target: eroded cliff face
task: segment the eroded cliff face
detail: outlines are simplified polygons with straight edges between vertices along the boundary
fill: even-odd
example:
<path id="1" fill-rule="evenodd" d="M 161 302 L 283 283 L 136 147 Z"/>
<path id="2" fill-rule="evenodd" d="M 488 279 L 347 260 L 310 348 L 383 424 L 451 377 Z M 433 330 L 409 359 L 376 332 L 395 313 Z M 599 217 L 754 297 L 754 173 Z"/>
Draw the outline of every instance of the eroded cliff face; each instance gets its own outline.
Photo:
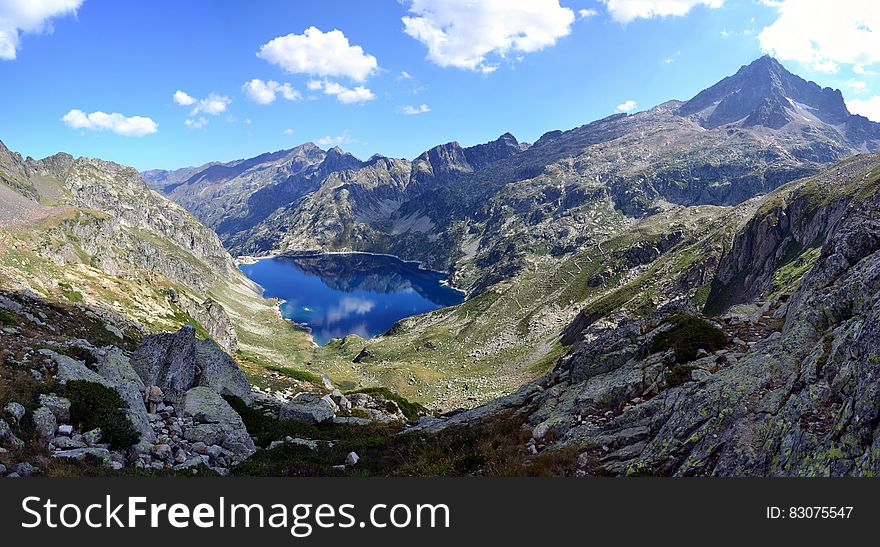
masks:
<path id="1" fill-rule="evenodd" d="M 514 413 L 527 416 L 534 440 L 523 449 L 533 452 L 567 449 L 578 455 L 571 467 L 579 474 L 625 474 L 754 476 L 874 475 L 880 470 L 880 325 L 880 156 L 857 158 L 817 177 L 817 182 L 828 191 L 810 214 L 806 214 L 802 200 L 810 181 L 788 189 L 793 200 L 787 206 L 762 208 L 741 232 L 722 266 L 738 265 L 753 283 L 763 283 L 782 264 L 777 251 L 785 240 L 814 241 L 821 230 L 826 230 L 818 256 L 791 294 L 738 306 L 723 316 L 703 319 L 687 302 L 672 303 L 644 319 L 597 322 L 581 330 L 571 348 L 551 372 L 514 394 L 452 417 L 422 421 L 417 431 L 434 431 Z M 683 317 L 691 317 L 709 332 L 724 332 L 722 347 L 692 345 L 693 355 L 685 357 L 657 340 L 675 330 Z M 766 229 L 782 210 L 793 221 Z M 735 256 L 736 252 L 750 253 L 754 262 Z M 833 184 L 846 176 L 850 184 Z"/>
<path id="2" fill-rule="evenodd" d="M 780 268 L 799 261 L 814 260 L 827 235 L 836 229 L 852 201 L 861 197 L 860 191 L 877 177 L 872 170 L 877 162 L 875 156 L 865 155 L 848 160 L 817 176 L 797 184 L 784 187 L 765 198 L 761 209 L 735 237 L 730 250 L 722 257 L 707 305 L 707 312 L 719 313 L 734 305 L 750 302 L 784 288 L 777 286 L 785 280 L 773 279 Z"/>

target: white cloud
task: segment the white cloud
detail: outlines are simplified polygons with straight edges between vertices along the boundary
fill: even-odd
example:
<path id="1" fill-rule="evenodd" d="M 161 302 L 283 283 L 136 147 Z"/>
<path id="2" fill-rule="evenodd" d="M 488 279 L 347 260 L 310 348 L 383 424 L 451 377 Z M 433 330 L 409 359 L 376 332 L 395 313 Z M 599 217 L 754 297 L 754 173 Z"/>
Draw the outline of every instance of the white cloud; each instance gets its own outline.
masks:
<path id="1" fill-rule="evenodd" d="M 174 92 L 173 98 L 176 103 L 182 106 L 191 106 L 195 104 L 189 114 L 189 119 L 185 120 L 185 125 L 192 128 L 201 128 L 207 125 L 209 121 L 204 115 L 200 116 L 200 114 L 206 114 L 214 116 L 221 114 L 227 111 L 229 105 L 232 101 L 229 97 L 211 93 L 206 98 L 198 99 L 181 90 Z"/>
<path id="2" fill-rule="evenodd" d="M 186 119 L 184 123 L 186 126 L 194 129 L 203 128 L 209 123 L 207 118 L 203 116 L 197 117 L 199 118 Z"/>
<path id="3" fill-rule="evenodd" d="M 174 102 L 180 105 L 187 106 L 194 104 L 196 101 L 196 99 L 185 92 L 181 90 L 178 90 L 174 93 L 173 98 Z"/>
<path id="4" fill-rule="evenodd" d="M 190 116 L 193 117 L 200 113 L 204 113 L 212 115 L 217 115 L 226 112 L 230 103 L 232 102 L 230 98 L 226 96 L 221 96 L 211 92 L 208 97 L 200 100 L 190 113 Z"/>
<path id="5" fill-rule="evenodd" d="M 139 116 L 127 117 L 118 113 L 109 114 L 99 111 L 88 114 L 78 109 L 73 109 L 62 117 L 62 121 L 68 126 L 75 129 L 82 129 L 96 131 L 102 131 L 107 130 L 120 135 L 140 137 L 157 132 L 158 124 L 150 118 Z"/>
<path id="6" fill-rule="evenodd" d="M 579 19 L 584 19 L 591 18 L 598 15 L 598 11 L 594 9 L 580 9 L 578 12 Z"/>
<path id="7" fill-rule="evenodd" d="M 406 71 L 401 71 L 399 74 L 399 79 L 407 80 L 411 80 L 415 78 L 412 75 Z"/>
<path id="8" fill-rule="evenodd" d="M 288 83 L 280 83 L 273 80 L 265 81 L 258 79 L 253 79 L 244 84 L 243 88 L 247 97 L 254 102 L 264 105 L 272 104 L 276 99 L 276 97 L 279 93 L 284 99 L 292 101 L 301 99 L 301 94 Z"/>
<path id="9" fill-rule="evenodd" d="M 249 125 L 253 122 L 252 121 L 250 118 L 245 118 L 243 122 L 244 124 Z"/>
<path id="10" fill-rule="evenodd" d="M 1 0 L 0 5 L 0 60 L 15 60 L 20 43 L 20 36 L 24 33 L 52 32 L 52 28 L 49 20 L 54 17 L 74 14 L 84 0 Z"/>
<path id="11" fill-rule="evenodd" d="M 407 115 L 415 115 L 430 112 L 430 109 L 427 104 L 422 104 L 418 106 L 413 106 L 407 105 L 402 108 L 402 112 Z"/>
<path id="12" fill-rule="evenodd" d="M 867 92 L 867 83 L 863 81 L 852 78 L 845 82 L 844 86 L 854 92 L 859 94 Z"/>
<path id="13" fill-rule="evenodd" d="M 376 95 L 370 90 L 363 86 L 357 86 L 352 89 L 344 86 L 338 83 L 329 81 L 312 80 L 307 83 L 307 87 L 311 90 L 321 90 L 328 95 L 334 96 L 341 102 L 347 104 L 368 102 L 375 99 Z"/>
<path id="14" fill-rule="evenodd" d="M 712 8 L 720 8 L 725 0 L 599 0 L 605 4 L 609 13 L 614 20 L 621 23 L 628 23 L 640 18 L 650 19 L 655 17 L 678 16 L 684 16 L 696 6 L 703 5 Z"/>
<path id="15" fill-rule="evenodd" d="M 836 72 L 840 64 L 855 65 L 864 70 L 866 65 L 880 62 L 880 4 L 874 0 L 839 0 L 832 2 L 823 0 L 764 0 L 765 4 L 772 6 L 778 11 L 778 18 L 771 24 L 763 29 L 758 36 L 762 50 L 782 60 L 792 60 L 810 65 L 815 71 Z"/>
<path id="16" fill-rule="evenodd" d="M 575 16 L 573 10 L 559 6 L 559 0 L 485 0 L 478 2 L 467 0 L 411 0 L 409 10 L 412 16 L 403 17 L 404 31 L 428 47 L 428 59 L 442 67 L 450 66 L 476 71 L 491 72 L 494 68 L 487 70 L 486 58 L 490 55 L 504 56 L 511 52 L 534 52 L 555 44 L 558 38 L 568 35 Z"/>
<path id="17" fill-rule="evenodd" d="M 880 96 L 874 96 L 865 100 L 853 99 L 849 100 L 846 102 L 848 109 L 851 113 L 862 115 L 876 122 L 880 122 Z"/>
<path id="18" fill-rule="evenodd" d="M 637 107 L 636 101 L 632 100 L 628 100 L 616 106 L 615 112 L 619 112 L 628 113 L 634 111 Z"/>
<path id="19" fill-rule="evenodd" d="M 295 131 L 291 128 L 287 128 L 282 131 L 282 135 L 285 136 L 290 136 L 294 135 Z"/>
<path id="20" fill-rule="evenodd" d="M 330 31 L 325 33 L 314 27 L 309 27 L 302 35 L 292 34 L 276 38 L 261 46 L 257 56 L 292 73 L 300 73 L 328 77 L 344 76 L 361 83 L 378 68 L 377 58 L 368 54 L 359 46 L 351 45 L 347 37 L 339 30 Z"/>
<path id="21" fill-rule="evenodd" d="M 335 146 L 351 142 L 354 140 L 348 135 L 347 129 L 343 134 L 335 137 L 327 136 L 318 139 L 315 143 L 319 146 Z"/>

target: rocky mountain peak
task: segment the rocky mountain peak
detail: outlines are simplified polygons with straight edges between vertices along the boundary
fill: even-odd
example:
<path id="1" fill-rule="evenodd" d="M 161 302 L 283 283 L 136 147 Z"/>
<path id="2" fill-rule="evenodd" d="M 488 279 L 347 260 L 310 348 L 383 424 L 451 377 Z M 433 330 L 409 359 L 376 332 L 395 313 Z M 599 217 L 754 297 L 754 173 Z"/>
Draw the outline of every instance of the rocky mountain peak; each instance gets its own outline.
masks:
<path id="1" fill-rule="evenodd" d="M 507 158 L 527 148 L 520 144 L 513 134 L 506 132 L 497 139 L 488 143 L 473 146 L 463 149 L 468 162 L 474 170 L 481 169 L 487 165 Z"/>
<path id="2" fill-rule="evenodd" d="M 320 166 L 321 170 L 327 173 L 349 169 L 355 169 L 359 168 L 364 164 L 358 158 L 339 147 L 335 146 L 327 151 Z"/>
<path id="3" fill-rule="evenodd" d="M 414 163 L 419 164 L 425 164 L 424 168 L 429 169 L 435 177 L 464 172 L 472 172 L 473 169 L 469 163 L 464 150 L 457 141 L 453 141 L 448 143 L 436 146 L 423 153 L 416 159 Z"/>
<path id="4" fill-rule="evenodd" d="M 791 122 L 806 123 L 821 122 L 831 125 L 847 124 L 851 117 L 840 91 L 817 85 L 789 72 L 775 59 L 766 55 L 742 67 L 733 75 L 704 90 L 682 105 L 678 111 L 680 115 L 694 117 L 703 127 L 710 128 L 739 122 L 742 126 L 765 126 L 776 130 Z"/>

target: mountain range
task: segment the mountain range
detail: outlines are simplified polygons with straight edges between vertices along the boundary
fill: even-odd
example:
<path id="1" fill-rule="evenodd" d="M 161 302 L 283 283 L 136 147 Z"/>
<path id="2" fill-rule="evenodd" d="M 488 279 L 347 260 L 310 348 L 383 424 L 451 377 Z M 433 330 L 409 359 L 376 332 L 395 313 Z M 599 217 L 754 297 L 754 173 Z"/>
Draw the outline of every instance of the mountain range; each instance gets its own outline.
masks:
<path id="1" fill-rule="evenodd" d="M 302 390 L 330 397 L 346 427 L 358 417 L 340 408 L 336 386 L 355 399 L 357 391 L 381 386 L 403 416 L 407 397 L 437 411 L 407 425 L 430 441 L 465 446 L 468 431 L 490 436 L 497 451 L 529 468 L 552 460 L 554 473 L 632 475 L 864 475 L 879 472 L 878 460 L 877 301 L 880 124 L 849 113 L 840 92 L 802 79 L 764 56 L 686 101 L 672 100 L 637 114 L 618 114 L 571 129 L 549 131 L 529 145 L 506 133 L 494 141 L 465 148 L 456 142 L 438 145 L 410 160 L 376 155 L 363 161 L 339 148 L 324 150 L 312 143 L 247 159 L 144 174 L 111 162 L 59 154 L 37 161 L 0 147 L 0 279 L 14 321 L 37 327 L 2 332 L 17 364 L 47 343 L 26 338 L 39 330 L 57 346 L 59 333 L 130 351 L 150 335 L 191 325 L 175 337 L 212 339 L 231 355 L 260 393 L 290 406 Z M 318 251 L 366 251 L 391 254 L 451 273 L 451 282 L 468 293 L 463 303 L 401 320 L 385 334 L 366 340 L 352 334 L 317 348 L 307 333 L 282 320 L 274 303 L 238 271 L 234 258 Z M 274 474 L 312 467 L 318 456 L 291 465 L 287 447 L 268 448 L 251 457 L 253 468 Z M 90 326 L 70 332 L 47 323 L 28 302 L 64 303 L 69 322 Z M 488 453 L 448 462 L 450 472 L 486 474 Z M 239 424 L 265 428 L 253 413 L 238 407 Z M 315 262 L 316 275 L 334 275 Z"/>
<path id="2" fill-rule="evenodd" d="M 798 178 L 818 172 L 822 166 L 880 146 L 880 125 L 848 112 L 840 92 L 808 82 L 790 73 L 772 57 L 764 56 L 685 102 L 671 101 L 635 115 L 618 114 L 571 130 L 547 132 L 532 145 L 520 143 L 509 132 L 489 143 L 466 148 L 455 142 L 439 145 L 410 160 L 374 156 L 363 162 L 337 148 L 324 152 L 311 143 L 254 158 L 183 171 L 143 173 L 151 185 L 170 177 L 176 181 L 163 187 L 161 192 L 190 210 L 217 233 L 233 254 L 251 255 L 310 250 L 348 250 L 386 252 L 455 272 L 460 285 L 478 289 L 523 267 L 505 248 L 561 254 L 595 242 L 596 215 L 616 217 L 612 222 L 627 223 L 677 205 L 734 205 Z"/>

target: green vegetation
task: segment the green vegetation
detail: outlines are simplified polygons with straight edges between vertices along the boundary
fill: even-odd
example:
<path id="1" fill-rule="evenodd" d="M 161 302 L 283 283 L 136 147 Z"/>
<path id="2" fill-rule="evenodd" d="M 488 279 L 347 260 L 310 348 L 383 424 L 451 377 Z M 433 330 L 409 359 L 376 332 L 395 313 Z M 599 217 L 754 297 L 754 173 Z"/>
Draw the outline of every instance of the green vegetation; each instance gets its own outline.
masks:
<path id="1" fill-rule="evenodd" d="M 353 391 L 348 393 L 362 393 L 383 398 L 388 401 L 394 401 L 406 418 L 410 420 L 417 420 L 420 416 L 428 413 L 427 409 L 423 406 L 409 401 L 385 387 L 372 387 Z M 389 408 L 389 411 L 394 411 L 394 408 Z"/>
<path id="2" fill-rule="evenodd" d="M 0 309 L 0 324 L 5 325 L 15 325 L 18 323 L 18 319 L 11 313 L 5 310 Z"/>
<path id="3" fill-rule="evenodd" d="M 687 363 L 697 358 L 698 350 L 702 349 L 708 352 L 714 352 L 728 345 L 728 337 L 724 332 L 703 319 L 689 315 L 679 314 L 672 317 L 668 322 L 673 325 L 671 329 L 661 333 L 654 337 L 649 348 L 651 353 L 655 353 L 672 349 L 678 363 Z"/>
<path id="4" fill-rule="evenodd" d="M 280 421 L 248 407 L 235 397 L 226 397 L 234 409 L 240 413 L 249 432 L 264 446 L 287 435 L 319 440 L 317 450 L 289 442 L 273 449 L 260 451 L 234 469 L 232 474 L 244 476 L 326 476 L 354 474 L 364 476 L 455 476 L 470 475 L 493 476 L 547 476 L 564 474 L 575 458 L 569 450 L 549 451 L 530 457 L 523 448 L 530 434 L 523 426 L 524 417 L 506 416 L 468 427 L 452 428 L 440 434 L 398 434 L 399 426 L 377 424 L 365 426 L 331 424 L 314 426 L 292 421 Z M 355 451 L 361 458 L 356 468 L 348 471 L 335 471 L 332 466 L 344 463 L 347 453 Z"/>
<path id="5" fill-rule="evenodd" d="M 781 267 L 774 273 L 773 282 L 773 286 L 776 293 L 783 294 L 790 294 L 796 289 L 803 277 L 813 266 L 821 254 L 821 246 L 810 247 L 790 261 Z"/>
<path id="6" fill-rule="evenodd" d="M 669 387 L 674 387 L 682 384 L 690 380 L 691 378 L 690 374 L 694 367 L 679 364 L 675 364 L 670 369 L 666 376 L 666 382 Z"/>
<path id="7" fill-rule="evenodd" d="M 81 302 L 85 299 L 82 293 L 75 290 L 70 283 L 64 282 L 60 282 L 58 285 L 63 295 L 70 301 L 74 303 Z"/>
<path id="8" fill-rule="evenodd" d="M 71 401 L 71 421 L 81 429 L 85 431 L 100 428 L 103 441 L 109 443 L 112 449 L 125 449 L 140 441 L 140 435 L 133 427 L 124 410 L 129 406 L 114 390 L 98 383 L 78 380 L 68 382 L 62 394 Z"/>
<path id="9" fill-rule="evenodd" d="M 246 351 L 240 351 L 235 354 L 236 359 L 247 368 L 253 366 L 272 371 L 282 374 L 288 378 L 316 385 L 322 385 L 322 379 L 320 375 L 316 373 L 287 366 L 277 364 L 262 357 Z"/>
<path id="10" fill-rule="evenodd" d="M 204 327 L 195 319 L 181 308 L 175 304 L 171 304 L 173 312 L 169 317 L 169 319 L 181 325 L 191 325 L 196 331 L 196 335 L 199 339 L 206 340 L 211 338 L 210 335 Z"/>

